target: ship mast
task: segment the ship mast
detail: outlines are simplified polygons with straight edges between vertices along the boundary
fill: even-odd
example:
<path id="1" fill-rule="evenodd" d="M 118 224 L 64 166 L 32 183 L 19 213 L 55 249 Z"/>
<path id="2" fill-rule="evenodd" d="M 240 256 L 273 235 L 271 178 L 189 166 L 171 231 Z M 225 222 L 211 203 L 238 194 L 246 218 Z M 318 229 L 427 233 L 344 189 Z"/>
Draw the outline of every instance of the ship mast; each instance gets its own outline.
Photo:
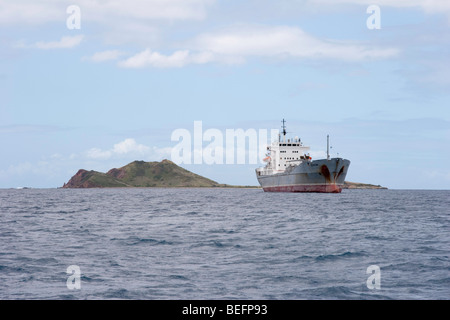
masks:
<path id="1" fill-rule="evenodd" d="M 329 147 L 329 135 L 327 135 L 327 160 L 330 160 Z"/>
<path id="2" fill-rule="evenodd" d="M 282 121 L 283 126 L 282 124 L 283 134 L 283 142 L 287 141 L 285 139 L 286 133 L 286 129 L 285 122 L 286 122 L 284 118 Z"/>

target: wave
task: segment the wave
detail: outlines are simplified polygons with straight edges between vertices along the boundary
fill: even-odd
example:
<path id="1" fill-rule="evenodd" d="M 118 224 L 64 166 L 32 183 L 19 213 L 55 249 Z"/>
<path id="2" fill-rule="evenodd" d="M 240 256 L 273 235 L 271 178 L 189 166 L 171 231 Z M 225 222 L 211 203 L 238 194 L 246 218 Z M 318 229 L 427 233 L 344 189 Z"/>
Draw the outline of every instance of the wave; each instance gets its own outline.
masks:
<path id="1" fill-rule="evenodd" d="M 107 299 L 120 299 L 118 300 L 127 299 L 133 299 L 132 293 L 129 290 L 122 288 L 118 289 L 111 289 L 103 293 L 102 294 L 103 297 Z"/>
<path id="2" fill-rule="evenodd" d="M 170 275 L 169 277 L 170 279 L 179 280 L 190 281 L 190 279 L 185 276 L 181 275 Z"/>
<path id="3" fill-rule="evenodd" d="M 217 240 L 211 240 L 207 241 L 204 241 L 196 243 L 194 243 L 189 247 L 194 248 L 204 247 L 223 248 L 230 248 L 241 249 L 242 247 L 242 245 L 234 243 L 226 242 L 227 243 Z"/>
<path id="4" fill-rule="evenodd" d="M 122 242 L 126 245 L 151 244 L 149 245 L 170 245 L 174 244 L 173 242 L 165 240 L 159 240 L 151 238 L 143 238 L 135 236 L 131 236 L 127 238 L 112 238 L 111 241 L 118 241 Z"/>
<path id="5" fill-rule="evenodd" d="M 317 261 L 321 261 L 336 260 L 344 258 L 349 258 L 365 256 L 367 254 L 366 253 L 362 251 L 360 252 L 354 252 L 346 251 L 346 252 L 338 254 L 334 254 L 320 255 L 314 258 L 316 259 L 313 260 Z"/>

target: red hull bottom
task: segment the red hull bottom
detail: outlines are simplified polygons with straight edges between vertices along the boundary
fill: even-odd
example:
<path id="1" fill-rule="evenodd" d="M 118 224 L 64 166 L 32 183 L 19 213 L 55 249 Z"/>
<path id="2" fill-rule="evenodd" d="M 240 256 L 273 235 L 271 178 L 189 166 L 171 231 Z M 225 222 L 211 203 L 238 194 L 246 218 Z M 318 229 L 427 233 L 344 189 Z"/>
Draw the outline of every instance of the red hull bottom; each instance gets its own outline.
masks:
<path id="1" fill-rule="evenodd" d="M 306 192 L 329 193 L 339 193 L 343 190 L 340 186 L 333 184 L 330 184 L 326 185 L 306 185 L 284 186 L 268 187 L 262 188 L 266 192 Z"/>

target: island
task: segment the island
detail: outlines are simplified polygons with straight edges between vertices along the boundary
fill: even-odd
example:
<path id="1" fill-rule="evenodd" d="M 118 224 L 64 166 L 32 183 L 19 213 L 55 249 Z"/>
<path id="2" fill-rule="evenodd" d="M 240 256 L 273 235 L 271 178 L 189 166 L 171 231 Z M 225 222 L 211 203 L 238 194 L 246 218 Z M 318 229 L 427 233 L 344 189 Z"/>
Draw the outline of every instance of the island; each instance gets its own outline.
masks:
<path id="1" fill-rule="evenodd" d="M 120 168 L 114 168 L 105 173 L 92 170 L 87 170 L 81 169 L 61 188 L 104 188 L 127 187 L 249 187 L 254 188 L 254 186 L 237 186 L 222 184 L 189 171 L 177 165 L 172 161 L 165 159 L 160 162 L 154 161 L 155 162 L 134 161 Z"/>
<path id="2" fill-rule="evenodd" d="M 379 185 L 377 185 L 362 183 L 352 182 L 344 181 L 344 185 L 343 185 L 342 189 L 388 189 L 387 187 L 383 187 Z"/>
<path id="3" fill-rule="evenodd" d="M 66 183 L 61 188 L 110 188 L 149 187 L 188 187 L 227 188 L 261 188 L 258 186 L 243 186 L 222 184 L 182 168 L 170 160 L 165 159 L 159 162 L 157 161 L 150 162 L 140 161 L 134 161 L 120 168 L 115 168 L 111 169 L 106 173 L 90 170 L 81 169 Z M 369 184 L 349 182 L 345 182 L 343 189 L 387 189 L 383 187 Z"/>

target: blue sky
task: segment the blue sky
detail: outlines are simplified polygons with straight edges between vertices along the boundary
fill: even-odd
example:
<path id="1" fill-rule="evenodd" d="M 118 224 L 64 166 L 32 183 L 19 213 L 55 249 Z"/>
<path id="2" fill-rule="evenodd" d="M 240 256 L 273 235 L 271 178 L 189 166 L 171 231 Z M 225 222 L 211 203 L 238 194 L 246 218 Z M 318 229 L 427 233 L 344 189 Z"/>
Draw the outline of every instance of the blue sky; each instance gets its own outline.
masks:
<path id="1" fill-rule="evenodd" d="M 193 130 L 194 121 L 202 121 L 204 129 L 277 129 L 285 117 L 290 134 L 301 137 L 317 156 L 325 152 L 327 134 L 331 135 L 332 153 L 353 161 L 346 179 L 350 181 L 372 183 L 398 189 L 450 189 L 450 168 L 446 161 L 450 156 L 450 2 L 446 0 L 422 1 L 308 0 L 248 1 L 189 0 L 111 1 L 0 0 L 0 188 L 25 186 L 50 188 L 62 186 L 80 168 L 103 171 L 122 166 L 134 160 L 158 161 L 171 156 L 171 150 L 176 144 L 170 136 L 178 128 Z M 181 164 L 186 168 L 222 183 L 257 185 L 254 169 L 260 165 Z M 80 8 L 80 29 L 68 29 L 66 22 L 70 15 L 66 10 L 71 4 Z M 370 4 L 380 7 L 380 29 L 368 29 L 366 22 L 372 14 L 366 12 Z"/>

